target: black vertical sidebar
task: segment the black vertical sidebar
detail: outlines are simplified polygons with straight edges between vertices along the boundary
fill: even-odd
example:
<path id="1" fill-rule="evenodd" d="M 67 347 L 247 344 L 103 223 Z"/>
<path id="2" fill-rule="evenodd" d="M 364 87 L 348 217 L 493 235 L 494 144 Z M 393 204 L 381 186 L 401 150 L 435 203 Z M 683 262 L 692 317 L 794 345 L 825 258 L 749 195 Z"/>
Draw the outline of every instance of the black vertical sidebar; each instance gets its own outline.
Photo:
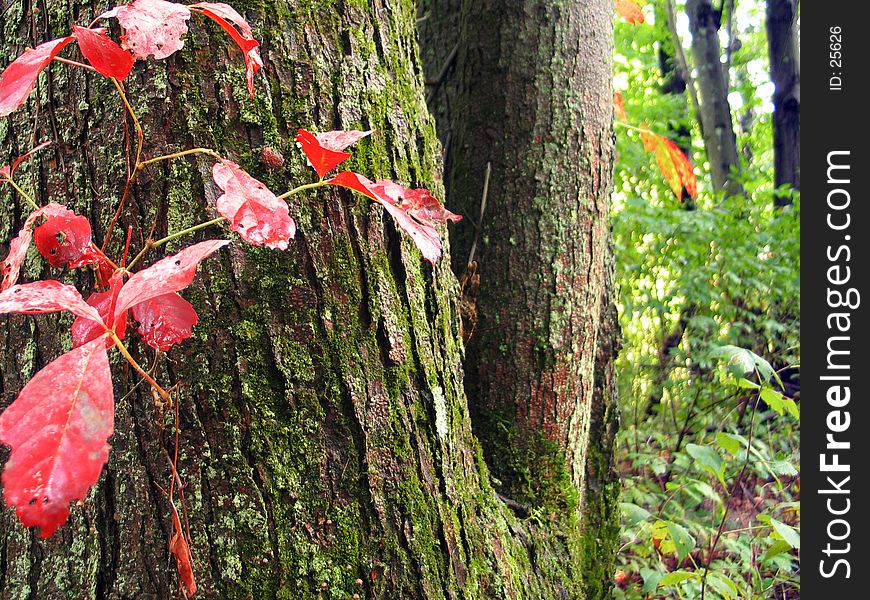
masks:
<path id="1" fill-rule="evenodd" d="M 870 101 L 870 2 L 836 1 L 801 3 L 801 51 L 803 100 L 801 177 L 802 187 L 801 264 L 802 305 L 801 334 L 801 590 L 805 599 L 853 599 L 868 597 L 868 516 L 870 496 L 867 484 L 870 473 L 870 416 L 867 411 L 870 382 L 868 319 L 870 308 L 870 159 L 867 118 Z"/>

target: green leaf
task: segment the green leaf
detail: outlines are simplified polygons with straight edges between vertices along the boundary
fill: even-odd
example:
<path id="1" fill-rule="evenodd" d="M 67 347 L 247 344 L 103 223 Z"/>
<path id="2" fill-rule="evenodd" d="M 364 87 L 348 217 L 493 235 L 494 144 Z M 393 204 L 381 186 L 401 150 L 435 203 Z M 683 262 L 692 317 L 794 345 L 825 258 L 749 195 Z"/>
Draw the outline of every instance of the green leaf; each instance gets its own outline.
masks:
<path id="1" fill-rule="evenodd" d="M 737 383 L 738 387 L 742 389 L 758 389 L 762 386 L 749 380 L 744 377 L 740 377 Z"/>
<path id="2" fill-rule="evenodd" d="M 674 586 L 685 581 L 692 579 L 699 579 L 700 575 L 696 572 L 682 570 L 678 570 L 664 575 L 660 580 L 658 584 L 659 587 L 670 586 Z"/>
<path id="3" fill-rule="evenodd" d="M 781 554 L 789 551 L 792 547 L 789 543 L 783 540 L 774 540 L 774 541 L 765 553 L 761 560 L 762 564 Z"/>
<path id="4" fill-rule="evenodd" d="M 637 524 L 650 518 L 651 514 L 643 508 L 632 503 L 620 503 L 621 510 L 626 519 L 626 527 L 632 527 Z"/>
<path id="5" fill-rule="evenodd" d="M 766 382 L 773 378 L 782 389 L 784 387 L 781 380 L 768 361 L 749 350 L 731 345 L 726 345 L 716 349 L 710 354 L 714 357 L 724 359 L 729 370 L 738 381 L 746 375 L 757 370 L 762 382 Z"/>
<path id="6" fill-rule="evenodd" d="M 770 406 L 775 411 L 781 416 L 784 414 L 784 396 L 780 393 L 770 388 L 763 388 L 760 393 L 760 398 Z"/>
<path id="7" fill-rule="evenodd" d="M 771 518 L 770 523 L 776 532 L 781 536 L 783 540 L 790 544 L 792 548 L 800 549 L 800 536 L 799 532 L 790 526 L 775 519 Z"/>
<path id="8" fill-rule="evenodd" d="M 738 597 L 738 589 L 736 584 L 730 579 L 724 575 L 712 571 L 707 573 L 707 581 L 709 585 L 723 596 L 726 600 Z"/>
<path id="9" fill-rule="evenodd" d="M 639 570 L 644 582 L 642 592 L 646 594 L 651 594 L 656 590 L 664 574 L 660 571 L 648 568 L 642 568 Z"/>
<path id="10" fill-rule="evenodd" d="M 680 525 L 668 521 L 667 528 L 674 545 L 679 561 L 682 561 L 691 551 L 695 545 L 695 541 L 686 529 Z"/>
<path id="11" fill-rule="evenodd" d="M 740 441 L 738 437 L 724 432 L 718 432 L 716 441 L 719 446 L 734 456 L 738 454 L 740 447 Z"/>
<path id="12" fill-rule="evenodd" d="M 720 480 L 725 487 L 724 476 L 725 463 L 719 454 L 712 448 L 695 444 L 686 444 L 686 451 L 704 468 Z"/>

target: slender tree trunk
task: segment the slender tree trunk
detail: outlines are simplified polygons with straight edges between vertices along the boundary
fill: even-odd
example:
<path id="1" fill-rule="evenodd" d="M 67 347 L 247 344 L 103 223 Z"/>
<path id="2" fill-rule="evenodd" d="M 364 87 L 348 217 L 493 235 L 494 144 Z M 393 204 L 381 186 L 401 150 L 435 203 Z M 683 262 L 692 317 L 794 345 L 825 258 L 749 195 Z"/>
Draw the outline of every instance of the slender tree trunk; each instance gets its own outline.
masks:
<path id="1" fill-rule="evenodd" d="M 609 199 L 613 150 L 611 69 L 613 4 L 605 0 L 555 2 L 484 0 L 457 2 L 453 0 L 421 1 L 421 38 L 430 81 L 439 84 L 432 98 L 441 138 L 447 148 L 445 174 L 448 202 L 468 218 L 451 232 L 454 269 L 461 274 L 473 259 L 480 285 L 466 302 L 474 304 L 476 320 L 467 324 L 466 389 L 472 411 L 472 423 L 501 493 L 511 503 L 543 508 L 556 517 L 549 528 L 553 536 L 575 531 L 578 523 L 589 543 L 584 556 L 568 555 L 567 563 L 585 560 L 588 568 L 605 574 L 611 569 L 617 536 L 615 498 L 618 490 L 611 461 L 615 410 L 611 363 L 618 334 L 609 276 L 612 264 L 609 227 Z M 610 584 L 592 588 L 597 580 L 587 578 L 589 597 L 605 597 Z M 455 66 L 443 67 L 455 47 Z"/>
<path id="2" fill-rule="evenodd" d="M 708 159 L 711 166 L 711 176 L 714 189 L 730 195 L 742 194 L 743 190 L 736 175 L 739 170 L 739 163 L 728 95 L 727 73 L 723 69 L 718 32 L 721 25 L 721 14 L 715 10 L 711 0 L 687 0 L 686 5 L 692 39 L 693 58 L 697 74 L 695 79 L 700 103 L 699 116 Z"/>
<path id="3" fill-rule="evenodd" d="M 195 337 L 162 358 L 136 351 L 164 382 L 179 383 L 180 472 L 190 526 L 193 566 L 202 598 L 379 598 L 520 599 L 581 598 L 607 586 L 612 573 L 594 561 L 601 536 L 605 556 L 615 541 L 611 454 L 602 452 L 584 466 L 603 496 L 600 525 L 583 536 L 552 535 L 534 521 L 520 521 L 495 495 L 472 433 L 463 387 L 456 281 L 449 268 L 449 254 L 432 270 L 377 205 L 334 191 L 322 191 L 295 199 L 290 209 L 300 228 L 287 253 L 237 245 L 204 263 L 187 296 L 201 314 Z M 413 6 L 407 1 L 313 5 L 301 0 L 252 1 L 239 6 L 261 40 L 265 68 L 257 78 L 257 99 L 247 100 L 239 53 L 212 24 L 193 22 L 184 50 L 167 61 L 138 64 L 126 85 L 147 134 L 146 155 L 199 146 L 211 147 L 234 159 L 278 191 L 312 179 L 292 139 L 296 128 L 377 128 L 372 140 L 358 145 L 351 167 L 370 175 L 439 189 L 439 149 L 425 104 L 416 46 Z M 180 595 L 174 561 L 167 547 L 172 531 L 167 489 L 174 442 L 174 417 L 120 363 L 116 365 L 116 425 L 104 478 L 58 533 L 44 542 L 20 526 L 9 508 L 0 515 L 0 598 L 172 598 Z M 55 64 L 44 77 L 32 102 L 0 125 L 4 161 L 42 138 L 57 142 L 20 176 L 42 199 L 60 201 L 91 217 L 99 241 L 116 206 L 124 176 L 124 116 L 112 85 L 88 73 Z M 155 229 L 156 237 L 214 217 L 207 159 L 156 164 L 139 179 L 109 247 L 117 253 L 128 225 L 133 228 L 134 248 Z M 0 333 L 0 380 L 5 407 L 32 374 L 68 347 L 68 318 L 3 317 Z M 67 33 L 71 24 L 88 22 L 94 15 L 88 3 L 48 1 L 26 14 L 18 3 L 0 17 L 4 63 L 36 43 Z M 585 436 L 610 449 L 613 427 L 610 351 L 594 335 L 584 343 L 583 365 L 598 367 L 598 380 L 589 377 Z M 14 236 L 26 209 L 12 192 L 1 190 L 3 238 Z M 588 294 L 599 308 L 609 296 L 605 277 L 591 262 Z M 284 153 L 288 166 L 271 171 L 258 159 L 265 145 Z M 24 277 L 69 277 L 32 258 Z M 610 149 L 609 102 L 591 124 L 601 121 L 599 146 Z M 609 183 L 609 153 L 593 169 L 602 194 Z M 589 332 L 613 316 L 589 308 Z M 587 416 L 594 410 L 603 416 L 590 428 Z M 609 23 L 593 21 L 609 40 Z M 217 228 L 200 237 L 228 235 Z M 587 561 L 568 562 L 565 557 L 589 556 Z"/>
<path id="4" fill-rule="evenodd" d="M 800 190 L 800 72 L 799 49 L 797 39 L 797 0 L 767 0 L 767 29 L 771 77 L 775 87 L 773 99 L 774 107 L 774 149 L 775 187 L 787 185 L 796 190 Z M 791 196 L 786 194 L 777 194 L 774 199 L 777 206 L 783 206 L 791 203 Z"/>

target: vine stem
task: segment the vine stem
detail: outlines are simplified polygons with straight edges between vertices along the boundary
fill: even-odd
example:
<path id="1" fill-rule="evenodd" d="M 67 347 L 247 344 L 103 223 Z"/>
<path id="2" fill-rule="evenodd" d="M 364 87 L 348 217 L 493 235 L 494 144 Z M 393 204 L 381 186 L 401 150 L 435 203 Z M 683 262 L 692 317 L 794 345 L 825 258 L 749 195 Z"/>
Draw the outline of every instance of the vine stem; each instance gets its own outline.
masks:
<path id="1" fill-rule="evenodd" d="M 172 153 L 156 157 L 143 161 L 137 163 L 136 170 L 141 170 L 146 166 L 161 161 L 168 160 L 194 154 L 200 153 L 207 154 L 219 160 L 223 158 L 215 151 L 207 148 L 194 148 L 188 150 Z"/>
<path id="2" fill-rule="evenodd" d="M 643 128 L 632 125 L 624 121 L 618 119 L 614 119 L 614 124 L 619 125 L 628 129 L 652 135 L 661 136 L 653 131 Z"/>
<path id="3" fill-rule="evenodd" d="M 285 199 L 300 192 L 307 190 L 319 188 L 328 185 L 327 181 L 321 180 L 315 183 L 305 184 L 301 185 L 290 190 L 276 197 L 281 199 Z"/>
<path id="4" fill-rule="evenodd" d="M 128 270 L 138 263 L 150 249 L 158 247 L 183 236 L 207 227 L 213 225 L 218 224 L 225 220 L 224 216 L 213 219 L 179 231 L 158 240 L 149 240 L 127 267 Z"/>
<path id="5" fill-rule="evenodd" d="M 128 362 L 142 377 L 160 396 L 165 402 L 171 402 L 170 394 L 159 385 L 138 363 L 131 355 L 126 347 L 114 331 L 108 331 L 113 342 L 122 355 Z"/>
<path id="6" fill-rule="evenodd" d="M 76 61 L 57 56 L 52 59 L 56 61 L 81 68 L 95 72 L 98 71 L 92 66 Z"/>
<path id="7" fill-rule="evenodd" d="M 14 180 L 10 178 L 6 178 L 1 181 L 8 182 L 22 197 L 26 199 L 31 206 L 36 210 L 41 208 L 32 197 L 16 184 Z"/>
<path id="8" fill-rule="evenodd" d="M 127 179 L 122 197 L 109 225 L 104 240 L 101 250 L 105 252 L 115 225 L 120 217 L 121 211 L 129 194 L 130 189 L 138 173 L 141 156 L 144 144 L 144 134 L 140 122 L 128 100 L 122 84 L 115 78 L 110 78 L 117 90 L 121 98 L 123 105 L 133 121 L 137 136 L 137 146 L 134 167 Z"/>

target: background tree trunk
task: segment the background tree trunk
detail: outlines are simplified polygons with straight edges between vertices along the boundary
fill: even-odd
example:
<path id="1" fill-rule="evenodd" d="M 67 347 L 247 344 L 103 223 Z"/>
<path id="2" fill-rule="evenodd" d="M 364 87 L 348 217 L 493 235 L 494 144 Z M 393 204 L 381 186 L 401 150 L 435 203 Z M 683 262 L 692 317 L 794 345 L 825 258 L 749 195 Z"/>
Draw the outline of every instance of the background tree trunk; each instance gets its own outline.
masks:
<path id="1" fill-rule="evenodd" d="M 612 262 L 609 226 L 610 189 L 613 154 L 611 66 L 613 5 L 607 0 L 584 1 L 428 0 L 421 3 L 421 39 L 441 138 L 445 145 L 445 181 L 449 205 L 468 217 L 451 231 L 454 270 L 461 275 L 472 259 L 476 262 L 480 286 L 465 301 L 475 307 L 476 323 L 467 324 L 466 388 L 472 415 L 472 423 L 502 495 L 518 504 L 540 507 L 555 517 L 550 531 L 575 531 L 578 525 L 597 537 L 582 559 L 604 573 L 615 555 L 617 486 L 612 466 L 615 413 L 611 363 L 618 334 L 610 282 Z M 482 199 L 488 164 L 491 168 L 484 210 Z M 589 593 L 594 597 L 608 593 L 606 586 Z"/>
<path id="2" fill-rule="evenodd" d="M 556 535 L 537 520 L 520 521 L 493 493 L 470 424 L 463 388 L 456 281 L 449 269 L 449 254 L 432 270 L 376 204 L 332 190 L 295 198 L 290 209 L 300 228 L 287 253 L 237 245 L 204 263 L 187 295 L 201 315 L 194 337 L 156 362 L 160 381 L 180 384 L 181 475 L 190 522 L 194 569 L 203 598 L 441 598 L 576 598 L 601 596 L 610 584 L 611 565 L 594 557 L 616 541 L 612 469 L 611 334 L 594 335 L 597 327 L 616 328 L 610 305 L 605 193 L 610 182 L 610 98 L 585 121 L 591 146 L 572 138 L 572 150 L 590 164 L 581 181 L 565 181 L 579 212 L 577 222 L 559 231 L 586 269 L 561 282 L 584 297 L 583 314 L 552 306 L 560 322 L 583 328 L 575 359 L 583 366 L 583 409 L 572 413 L 573 467 L 586 471 L 587 489 L 604 491 L 599 525 L 576 538 L 573 530 Z M 350 166 L 361 172 L 440 190 L 438 145 L 424 101 L 411 2 L 320 4 L 301 0 L 252 1 L 236 6 L 253 24 L 267 66 L 257 78 L 257 99 L 247 100 L 240 55 L 215 26 L 193 19 L 184 50 L 165 62 L 139 63 L 126 85 L 148 135 L 147 156 L 197 146 L 211 147 L 234 159 L 278 192 L 312 178 L 292 139 L 297 127 L 378 129 L 355 153 Z M 58 533 L 44 542 L 22 528 L 9 508 L 0 515 L 0 598 L 171 598 L 180 594 L 168 542 L 172 532 L 166 489 L 174 443 L 173 416 L 118 362 L 115 435 L 104 478 Z M 124 179 L 124 115 L 110 83 L 56 63 L 27 107 L 0 123 L 4 161 L 42 138 L 57 142 L 19 176 L 24 184 L 91 217 L 99 241 L 116 206 Z M 208 159 L 156 164 L 139 179 L 109 247 L 119 251 L 127 225 L 133 227 L 135 248 L 152 230 L 159 236 L 214 217 Z M 9 317 L 0 326 L 2 406 L 12 401 L 30 376 L 69 346 L 69 318 Z M 4 65 L 33 44 L 58 36 L 95 15 L 89 3 L 45 1 L 30 13 L 16 3 L 0 17 Z M 12 238 L 27 210 L 6 188 L 0 192 L 3 239 Z M 33 256 L 24 273 L 28 279 L 52 276 L 92 283 L 91 275 L 53 272 Z M 287 168 L 269 171 L 258 159 L 264 145 L 285 155 Z M 585 23 L 584 39 L 609 38 L 609 21 L 601 16 Z M 606 89 L 610 74 L 600 56 L 584 78 Z M 605 450 L 581 459 L 586 438 Z M 140 348 L 137 356 L 151 366 L 156 358 Z M 217 228 L 200 237 L 228 235 Z"/>
<path id="3" fill-rule="evenodd" d="M 797 38 L 797 0 L 767 0 L 767 29 L 771 79 L 775 87 L 773 101 L 775 106 L 773 115 L 775 186 L 788 185 L 797 190 L 800 190 L 800 72 L 799 49 Z M 774 199 L 777 206 L 783 206 L 791 203 L 791 195 L 776 194 Z"/>
<path id="4" fill-rule="evenodd" d="M 721 61 L 721 51 L 718 34 L 721 23 L 721 13 L 713 8 L 712 0 L 687 0 L 686 5 L 692 39 L 692 52 L 697 72 L 696 79 L 700 105 L 698 115 L 711 169 L 711 177 L 714 189 L 730 195 L 743 194 L 742 186 L 735 174 L 739 171 L 739 163 L 728 95 L 728 78 Z"/>

